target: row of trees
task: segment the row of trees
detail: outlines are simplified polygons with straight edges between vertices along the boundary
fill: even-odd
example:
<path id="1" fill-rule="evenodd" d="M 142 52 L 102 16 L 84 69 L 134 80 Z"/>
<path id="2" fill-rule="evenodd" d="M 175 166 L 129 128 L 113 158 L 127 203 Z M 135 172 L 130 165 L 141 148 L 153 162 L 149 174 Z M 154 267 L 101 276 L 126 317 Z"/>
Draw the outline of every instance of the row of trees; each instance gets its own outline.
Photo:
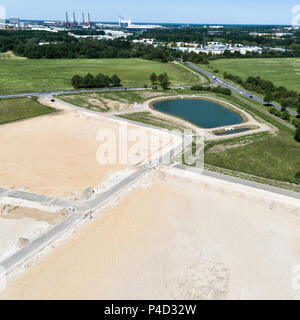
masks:
<path id="1" fill-rule="evenodd" d="M 159 74 L 158 77 L 156 73 L 152 73 L 150 76 L 150 80 L 152 84 L 154 87 L 158 85 L 159 84 L 164 90 L 168 89 L 170 83 L 168 74 L 166 73 Z"/>
<path id="2" fill-rule="evenodd" d="M 15 40 L 9 41 L 9 45 L 1 46 L 1 40 L 0 43 L 0 47 L 2 51 L 12 50 L 16 55 L 26 57 L 30 59 L 40 59 L 44 58 L 49 59 L 56 59 L 65 58 L 69 59 L 82 58 L 92 59 L 105 58 L 141 58 L 149 60 L 153 60 L 165 63 L 172 59 L 172 50 L 165 47 L 155 47 L 139 43 L 133 43 L 123 38 L 113 40 L 83 39 L 70 38 L 68 36 L 56 40 L 55 36 L 50 43 L 45 45 L 39 45 L 40 37 L 31 39 L 27 39 L 27 41 Z"/>
<path id="3" fill-rule="evenodd" d="M 142 43 L 133 43 L 127 39 L 121 38 L 113 40 L 101 40 L 89 38 L 87 39 L 78 39 L 71 36 L 66 32 L 60 32 L 54 33 L 42 31 L 5 31 L 0 30 L 0 52 L 13 51 L 16 55 L 26 57 L 30 59 L 55 59 L 66 58 L 70 59 L 81 58 L 95 59 L 100 58 L 140 58 L 162 62 L 167 62 L 172 59 L 172 52 L 175 51 L 165 47 L 155 47 L 150 45 L 146 45 Z M 94 31 L 74 30 L 74 33 L 78 34 L 90 32 L 91 35 L 104 33 L 101 31 Z M 41 42 L 49 44 L 39 45 Z"/>
<path id="4" fill-rule="evenodd" d="M 121 85 L 121 81 L 118 75 L 114 75 L 111 77 L 108 76 L 100 73 L 96 76 L 94 77 L 92 74 L 88 73 L 87 75 L 83 77 L 79 75 L 77 75 L 73 76 L 72 80 L 72 84 L 75 89 L 86 88 L 102 88 L 112 86 L 119 86 Z"/>
<path id="5" fill-rule="evenodd" d="M 205 87 L 201 85 L 195 85 L 190 88 L 190 89 L 194 91 L 210 91 L 216 93 L 218 93 L 226 95 L 231 95 L 231 90 L 227 88 L 219 86 L 215 87 L 209 87 L 211 86 Z"/>
<path id="6" fill-rule="evenodd" d="M 265 95 L 264 101 L 267 103 L 274 101 L 278 101 L 281 105 L 283 109 L 289 108 L 293 108 L 297 110 L 300 115 L 300 94 L 295 91 L 287 90 L 284 86 L 276 87 L 271 81 L 263 79 L 259 77 L 248 77 L 246 81 L 242 81 L 244 80 L 238 76 L 230 74 L 226 72 L 224 74 L 224 78 L 231 80 L 237 83 L 242 86 L 247 90 L 259 93 Z"/>

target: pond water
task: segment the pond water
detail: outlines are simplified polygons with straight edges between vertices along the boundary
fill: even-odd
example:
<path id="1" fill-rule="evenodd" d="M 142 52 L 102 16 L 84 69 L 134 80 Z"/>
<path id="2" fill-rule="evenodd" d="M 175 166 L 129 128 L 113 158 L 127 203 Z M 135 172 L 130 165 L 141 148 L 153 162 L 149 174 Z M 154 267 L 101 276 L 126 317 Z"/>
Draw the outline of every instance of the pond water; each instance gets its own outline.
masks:
<path id="1" fill-rule="evenodd" d="M 241 116 L 237 113 L 215 102 L 206 100 L 196 99 L 180 99 L 176 100 L 167 100 L 161 101 L 154 103 L 152 107 L 156 110 L 170 115 L 179 117 L 192 123 L 200 127 L 205 128 L 211 128 L 223 126 L 239 124 L 243 121 Z"/>

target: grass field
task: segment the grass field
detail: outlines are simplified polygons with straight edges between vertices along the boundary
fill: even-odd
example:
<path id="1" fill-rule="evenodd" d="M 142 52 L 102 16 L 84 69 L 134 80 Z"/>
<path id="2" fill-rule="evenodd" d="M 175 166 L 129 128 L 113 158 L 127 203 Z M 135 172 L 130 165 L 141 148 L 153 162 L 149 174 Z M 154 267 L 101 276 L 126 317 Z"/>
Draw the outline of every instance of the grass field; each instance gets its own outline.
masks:
<path id="1" fill-rule="evenodd" d="M 111 110 L 108 101 L 112 101 L 117 102 L 129 104 L 139 103 L 143 103 L 146 99 L 140 95 L 144 92 L 134 91 L 112 91 L 110 92 L 104 92 L 82 93 L 70 94 L 60 95 L 59 98 L 64 101 L 81 107 L 102 112 L 106 112 Z"/>
<path id="2" fill-rule="evenodd" d="M 37 116 L 55 112 L 56 110 L 47 106 L 42 105 L 38 102 L 36 98 L 17 98 L 19 99 L 14 99 L 0 100 L 0 125 L 5 123 Z"/>
<path id="3" fill-rule="evenodd" d="M 132 113 L 123 115 L 119 115 L 120 118 L 126 119 L 157 127 L 162 128 L 169 130 L 179 129 L 180 130 L 186 129 L 187 128 L 182 125 L 180 125 L 175 121 L 166 120 L 159 117 L 154 116 L 149 112 L 139 112 L 135 113 Z"/>
<path id="4" fill-rule="evenodd" d="M 178 65 L 171 63 L 166 64 L 147 60 L 137 59 L 56 59 L 28 60 L 0 59 L 0 68 L 1 72 L 0 87 L 0 94 L 6 94 L 26 92 L 37 92 L 73 89 L 71 83 L 72 76 L 76 74 L 82 75 L 86 75 L 88 72 L 95 75 L 101 73 L 111 76 L 117 73 L 121 79 L 124 86 L 142 86 L 150 83 L 149 77 L 152 72 L 159 74 L 164 72 L 168 73 L 171 83 L 190 84 L 198 81 L 197 77 Z"/>
<path id="5" fill-rule="evenodd" d="M 272 81 L 277 86 L 283 86 L 290 90 L 300 91 L 300 58 L 260 58 L 254 59 L 226 59 L 212 60 L 209 65 L 210 71 L 218 70 L 219 74 L 226 72 L 239 76 L 245 81 L 249 76 L 259 76 L 264 79 Z"/>
<path id="6" fill-rule="evenodd" d="M 300 144 L 295 141 L 291 135 L 284 131 L 280 130 L 278 134 L 275 136 L 266 135 L 259 138 L 256 136 L 246 139 L 251 139 L 252 143 L 248 143 L 243 146 L 243 142 L 244 138 L 228 140 L 218 144 L 222 144 L 220 151 L 223 147 L 223 151 L 214 153 L 212 148 L 217 145 L 213 143 L 208 145 L 205 156 L 205 161 L 206 163 L 214 166 L 242 172 L 270 179 L 288 182 L 300 182 L 300 181 L 295 178 L 295 174 L 300 170 Z M 225 148 L 231 144 L 236 146 L 228 149 Z"/>

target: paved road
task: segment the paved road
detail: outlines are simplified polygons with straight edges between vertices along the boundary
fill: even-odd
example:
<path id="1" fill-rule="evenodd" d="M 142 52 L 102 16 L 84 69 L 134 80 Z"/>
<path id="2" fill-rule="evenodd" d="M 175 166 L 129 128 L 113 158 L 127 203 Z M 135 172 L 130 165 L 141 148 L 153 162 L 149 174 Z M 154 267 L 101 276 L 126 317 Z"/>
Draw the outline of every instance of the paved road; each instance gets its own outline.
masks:
<path id="1" fill-rule="evenodd" d="M 289 128 L 293 130 L 296 130 L 296 128 L 289 123 L 278 117 L 259 107 L 255 104 L 245 99 L 239 95 L 235 94 L 233 94 L 236 98 L 249 105 L 253 108 L 264 114 L 280 123 Z"/>
<path id="2" fill-rule="evenodd" d="M 57 225 L 51 229 L 45 234 L 30 243 L 23 248 L 18 251 L 14 254 L 3 261 L 2 261 L 0 266 L 5 270 L 5 274 L 1 274 L 2 278 L 6 276 L 15 270 L 19 267 L 23 265 L 30 259 L 47 247 L 60 236 L 62 236 L 68 230 L 78 223 L 79 221 L 83 219 L 83 215 L 78 214 L 74 213 L 69 217 L 61 223 Z"/>
<path id="3" fill-rule="evenodd" d="M 84 207 L 79 203 L 78 203 L 68 200 L 61 199 L 53 197 L 50 197 L 34 193 L 27 192 L 23 191 L 13 190 L 2 188 L 0 188 L 0 196 L 5 196 L 18 199 L 29 201 L 36 202 L 46 205 L 59 207 L 64 208 L 72 208 L 77 211 L 81 212 L 82 211 Z"/>
<path id="4" fill-rule="evenodd" d="M 212 82 L 212 84 L 218 83 L 218 84 L 235 92 L 247 98 L 253 97 L 251 99 L 258 102 L 263 104 L 264 100 L 261 98 L 247 91 L 236 86 L 229 82 L 219 77 L 215 76 L 211 73 L 189 62 L 185 62 L 186 65 L 195 70 L 202 73 L 208 77 Z M 297 112 L 293 110 L 287 109 L 287 110 L 291 115 L 296 116 Z M 281 110 L 281 107 L 275 104 L 271 105 L 276 109 Z"/>
<path id="5" fill-rule="evenodd" d="M 137 91 L 152 90 L 152 88 L 151 87 L 147 88 L 141 87 L 118 87 L 114 88 L 110 88 L 94 89 L 72 90 L 66 90 L 47 92 L 38 92 L 24 93 L 16 94 L 4 95 L 0 95 L 0 100 L 3 99 L 9 99 L 27 97 L 39 97 L 53 95 L 69 94 L 76 93 L 80 93 L 101 92 L 122 91 Z M 179 85 L 175 85 L 177 86 L 171 86 L 170 89 L 177 89 L 183 87 Z M 189 86 L 183 86 L 186 87 L 191 87 Z"/>
<path id="6" fill-rule="evenodd" d="M 155 166 L 148 164 L 148 165 L 139 169 L 116 185 L 109 190 L 103 193 L 94 199 L 84 202 L 84 206 L 80 207 L 85 209 L 83 213 L 73 213 L 65 220 L 51 229 L 45 234 L 38 238 L 21 249 L 14 254 L 3 261 L 2 261 L 0 266 L 4 268 L 6 274 L 1 274 L 0 276 L 5 277 L 19 267 L 25 264 L 25 262 L 32 258 L 60 237 L 80 223 L 85 219 L 90 218 L 93 211 L 99 208 L 105 203 L 110 200 L 146 173 L 151 171 Z M 51 201 L 51 198 L 28 193 L 15 191 L 14 196 L 16 197 L 18 193 L 22 198 L 31 199 L 34 201 L 46 200 Z M 9 194 L 6 189 L 1 189 L 5 195 L 13 196 Z M 72 208 L 77 206 L 73 203 Z"/>
<path id="7" fill-rule="evenodd" d="M 179 164 L 176 164 L 172 167 L 201 175 L 203 175 L 225 181 L 230 182 L 236 183 L 242 185 L 254 188 L 260 190 L 268 191 L 277 194 L 290 197 L 295 199 L 300 200 L 300 193 L 296 192 L 267 185 L 252 181 L 239 178 L 211 171 L 203 170 L 198 168 L 192 167 L 187 166 Z"/>
<path id="8" fill-rule="evenodd" d="M 123 91 L 130 90 L 128 91 L 148 90 L 143 87 L 132 87 L 128 88 L 122 87 L 117 87 L 115 88 L 110 88 L 94 89 L 74 90 L 64 90 L 60 91 L 44 92 L 40 92 L 22 93 L 18 94 L 2 95 L 1 94 L 0 99 L 20 98 L 25 97 L 31 96 L 41 97 L 39 96 L 55 95 L 66 94 L 79 93 L 100 92 L 119 91 Z"/>

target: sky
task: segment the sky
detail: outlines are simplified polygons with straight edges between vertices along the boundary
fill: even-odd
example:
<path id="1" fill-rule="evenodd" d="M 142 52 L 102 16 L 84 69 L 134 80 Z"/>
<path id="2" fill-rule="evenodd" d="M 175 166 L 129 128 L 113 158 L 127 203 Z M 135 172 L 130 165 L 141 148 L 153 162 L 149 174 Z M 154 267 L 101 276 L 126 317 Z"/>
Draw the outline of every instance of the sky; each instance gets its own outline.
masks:
<path id="1" fill-rule="evenodd" d="M 299 17 L 300 15 L 300 0 L 204 0 L 114 0 L 51 0 L 47 1 L 37 0 L 0 0 L 0 5 L 6 8 L 6 17 L 17 17 L 23 19 L 31 19 L 42 20 L 47 19 L 60 20 L 64 20 L 66 10 L 71 15 L 75 12 L 77 16 L 81 18 L 83 12 L 90 12 L 92 21 L 108 22 L 117 21 L 119 16 L 127 17 L 131 17 L 133 22 L 170 23 L 225 24 L 291 24 L 293 18 L 296 14 L 292 14 L 292 8 L 297 5 L 299 6 Z"/>

